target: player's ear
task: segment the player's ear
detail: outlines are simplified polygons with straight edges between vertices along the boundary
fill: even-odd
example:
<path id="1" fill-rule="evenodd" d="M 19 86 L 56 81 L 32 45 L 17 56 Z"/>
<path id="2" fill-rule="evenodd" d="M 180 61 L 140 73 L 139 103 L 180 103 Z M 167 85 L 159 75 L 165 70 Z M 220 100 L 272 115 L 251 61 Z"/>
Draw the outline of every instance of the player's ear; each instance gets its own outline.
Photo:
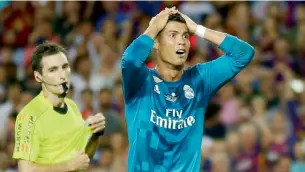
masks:
<path id="1" fill-rule="evenodd" d="M 36 81 L 40 83 L 43 82 L 41 80 L 42 76 L 41 75 L 38 71 L 34 71 L 34 76 Z"/>

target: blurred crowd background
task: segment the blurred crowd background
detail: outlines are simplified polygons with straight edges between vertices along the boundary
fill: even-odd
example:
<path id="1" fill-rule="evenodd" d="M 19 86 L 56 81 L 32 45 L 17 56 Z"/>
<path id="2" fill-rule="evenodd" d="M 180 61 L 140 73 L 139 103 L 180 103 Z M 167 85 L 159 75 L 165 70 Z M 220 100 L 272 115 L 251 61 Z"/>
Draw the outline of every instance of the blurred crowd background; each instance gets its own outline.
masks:
<path id="1" fill-rule="evenodd" d="M 1 1 L 0 6 L 0 143 L 0 171 L 17 171 L 16 161 L 11 158 L 14 145 L 14 123 L 19 110 L 40 92 L 40 85 L 34 80 L 31 65 L 31 54 L 37 45 L 47 40 L 59 43 L 66 47 L 72 70 L 71 82 L 72 86 L 68 96 L 76 101 L 85 120 L 89 115 L 102 111 L 107 119 L 107 126 L 105 136 L 101 137 L 99 149 L 95 156 L 89 171 L 108 172 L 126 172 L 128 141 L 124 116 L 124 103 L 121 86 L 120 62 L 122 53 L 126 47 L 146 29 L 151 18 L 164 8 L 175 6 L 183 13 L 205 27 L 235 35 L 254 46 L 256 51 L 254 59 L 249 66 L 223 87 L 211 101 L 205 116 L 205 125 L 202 146 L 202 172 L 305 172 L 305 145 L 303 141 L 305 137 L 305 93 L 304 89 L 305 67 L 305 3 L 299 2 L 190 2 L 176 1 L 166 2 L 162 1 L 132 2 L 50 2 L 46 1 L 28 2 L 13 2 Z M 212 60 L 224 54 L 217 47 L 196 36 L 192 36 L 190 53 L 187 65 L 192 65 Z M 154 52 L 147 61 L 147 67 L 154 67 L 155 63 Z"/>

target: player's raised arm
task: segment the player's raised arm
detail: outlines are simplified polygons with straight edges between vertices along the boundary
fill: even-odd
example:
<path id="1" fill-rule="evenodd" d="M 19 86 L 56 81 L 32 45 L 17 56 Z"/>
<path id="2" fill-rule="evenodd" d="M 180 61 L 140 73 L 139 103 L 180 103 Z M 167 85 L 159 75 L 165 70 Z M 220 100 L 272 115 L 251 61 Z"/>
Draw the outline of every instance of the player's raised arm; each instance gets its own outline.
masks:
<path id="1" fill-rule="evenodd" d="M 231 35 L 224 33 L 212 30 L 196 24 L 190 18 L 183 14 L 181 14 L 186 20 L 187 25 L 191 33 L 194 33 L 199 36 L 217 45 L 221 50 L 226 54 L 217 59 L 207 63 L 201 64 L 197 66 L 200 74 L 205 82 L 205 88 L 207 95 L 206 96 L 210 97 L 214 95 L 217 90 L 229 80 L 232 78 L 244 68 L 245 68 L 252 59 L 254 55 L 254 48 L 247 43 Z"/>
<path id="2" fill-rule="evenodd" d="M 138 91 L 143 84 L 148 75 L 148 69 L 145 64 L 145 62 L 150 53 L 153 48 L 154 44 L 154 39 L 158 34 L 165 26 L 167 22 L 168 18 L 171 13 L 175 13 L 178 11 L 174 8 L 170 9 L 166 9 L 162 11 L 157 15 L 151 19 L 149 26 L 144 33 L 131 43 L 127 48 L 123 54 L 121 65 L 122 71 L 123 89 L 125 100 L 130 100 L 134 94 Z"/>

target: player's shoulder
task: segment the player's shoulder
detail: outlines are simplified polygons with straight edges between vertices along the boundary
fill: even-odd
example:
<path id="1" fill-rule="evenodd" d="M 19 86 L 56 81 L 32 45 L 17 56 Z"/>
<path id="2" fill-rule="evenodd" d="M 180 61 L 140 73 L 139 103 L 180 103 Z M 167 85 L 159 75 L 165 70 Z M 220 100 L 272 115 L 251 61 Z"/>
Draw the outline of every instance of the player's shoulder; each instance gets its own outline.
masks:
<path id="1" fill-rule="evenodd" d="M 71 99 L 66 97 L 65 100 L 66 104 L 69 105 L 75 105 L 75 102 Z"/>
<path id="2" fill-rule="evenodd" d="M 17 121 L 21 122 L 25 121 L 26 122 L 35 121 L 48 110 L 48 107 L 43 104 L 39 99 L 38 95 L 35 97 L 27 104 L 21 109 L 17 116 Z"/>
<path id="3" fill-rule="evenodd" d="M 185 71 L 191 71 L 197 68 L 197 66 L 201 63 L 197 63 L 197 64 L 191 66 L 187 66 L 185 69 Z"/>
<path id="4" fill-rule="evenodd" d="M 46 106 L 40 101 L 39 96 L 40 95 L 38 95 L 34 97 L 30 102 L 26 104 L 20 112 L 19 114 L 22 113 L 27 113 L 35 116 L 39 116 L 40 115 L 46 111 L 48 107 Z"/>
<path id="5" fill-rule="evenodd" d="M 205 63 L 197 63 L 197 64 L 190 66 L 186 67 L 184 71 L 189 74 L 199 73 L 198 72 L 199 69 L 197 68 L 199 68 Z"/>
<path id="6" fill-rule="evenodd" d="M 71 99 L 66 97 L 65 100 L 66 106 L 67 104 L 68 109 L 73 109 L 73 112 L 76 113 L 80 114 L 81 113 L 78 107 L 78 106 L 75 101 Z"/>

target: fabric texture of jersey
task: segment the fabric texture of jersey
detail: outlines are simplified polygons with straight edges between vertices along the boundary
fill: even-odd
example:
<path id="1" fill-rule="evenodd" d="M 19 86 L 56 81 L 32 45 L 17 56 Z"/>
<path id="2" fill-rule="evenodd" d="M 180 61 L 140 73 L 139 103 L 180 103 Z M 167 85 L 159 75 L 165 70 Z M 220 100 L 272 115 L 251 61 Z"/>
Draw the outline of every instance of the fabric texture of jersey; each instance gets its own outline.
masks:
<path id="1" fill-rule="evenodd" d="M 42 91 L 38 96 L 37 96 L 21 110 L 17 117 L 15 127 L 15 145 L 13 157 L 15 159 L 21 159 L 30 161 L 41 164 L 53 164 L 63 162 L 72 159 L 74 155 L 77 151 L 84 151 L 87 142 L 92 133 L 89 127 L 87 127 L 75 103 L 71 100 L 67 98 L 64 100 L 68 108 L 67 114 L 61 114 L 53 110 L 52 104 L 44 98 Z"/>
<path id="2" fill-rule="evenodd" d="M 225 39 L 219 47 L 226 54 L 221 57 L 213 61 L 207 63 L 199 64 L 184 70 L 182 77 L 179 81 L 173 82 L 168 82 L 162 79 L 158 74 L 155 69 L 149 70 L 144 63 L 153 48 L 154 42 L 152 38 L 144 34 L 131 43 L 124 53 L 122 60 L 123 91 L 126 105 L 125 110 L 127 123 L 130 148 L 128 158 L 128 172 L 135 172 L 141 171 L 150 172 L 169 172 L 173 171 L 178 172 L 195 172 L 200 170 L 201 154 L 201 142 L 203 133 L 204 121 L 204 114 L 209 100 L 218 90 L 218 89 L 239 72 L 250 62 L 254 54 L 253 48 L 248 44 L 228 34 Z"/>

